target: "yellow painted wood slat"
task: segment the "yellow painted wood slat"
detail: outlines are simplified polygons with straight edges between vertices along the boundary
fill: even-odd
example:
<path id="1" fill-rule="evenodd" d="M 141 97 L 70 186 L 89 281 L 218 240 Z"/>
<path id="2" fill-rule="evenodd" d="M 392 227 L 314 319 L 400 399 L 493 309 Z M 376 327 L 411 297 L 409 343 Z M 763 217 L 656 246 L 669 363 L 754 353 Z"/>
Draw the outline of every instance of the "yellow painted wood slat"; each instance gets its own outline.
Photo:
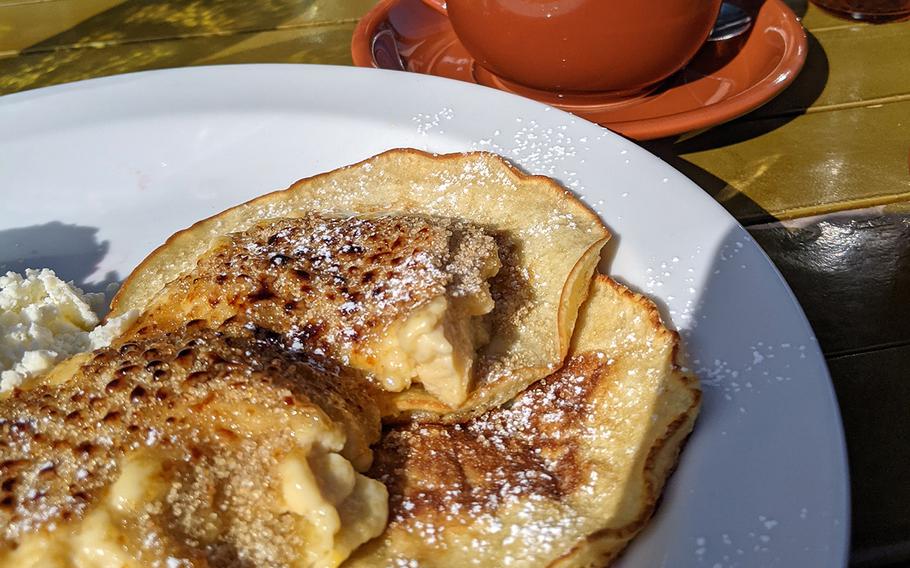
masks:
<path id="1" fill-rule="evenodd" d="M 908 173 L 908 153 L 910 149 L 910 100 L 890 104 L 759 120 L 738 120 L 682 142 L 656 141 L 645 145 L 685 173 L 718 200 L 741 222 L 748 223 L 768 220 L 771 216 L 783 219 L 894 202 L 910 200 L 910 177 Z"/>
<path id="2" fill-rule="evenodd" d="M 0 94 L 96 77 L 142 70 L 210 64 L 239 63 L 267 63 L 271 62 L 296 63 L 351 64 L 349 45 L 354 23 L 256 33 L 122 44 L 98 48 L 87 48 L 28 54 L 0 60 Z"/>
<path id="3" fill-rule="evenodd" d="M 284 29 L 323 24 L 352 23 L 374 5 L 377 0 L 228 0 L 188 0 L 179 2 L 164 0 L 129 0 L 116 2 L 111 0 L 56 0 L 56 1 L 0 7 L 0 30 L 9 29 L 7 33 L 0 32 L 0 51 L 18 51 L 31 52 L 83 46 L 92 46 L 168 39 Z M 102 10 L 91 10 L 84 5 L 97 4 L 103 6 L 105 1 L 112 5 Z"/>
<path id="4" fill-rule="evenodd" d="M 0 55 L 10 55 L 36 44 L 46 39 L 66 32 L 75 25 L 111 9 L 125 0 L 92 0 L 58 1 L 47 1 L 0 5 Z"/>
<path id="5" fill-rule="evenodd" d="M 875 26 L 865 25 L 823 30 L 809 36 L 809 53 L 803 70 L 790 87 L 750 117 L 755 118 L 797 113 L 808 109 L 813 112 L 852 105 L 861 106 L 866 103 L 876 104 L 894 97 L 906 97 L 910 92 L 910 21 Z"/>

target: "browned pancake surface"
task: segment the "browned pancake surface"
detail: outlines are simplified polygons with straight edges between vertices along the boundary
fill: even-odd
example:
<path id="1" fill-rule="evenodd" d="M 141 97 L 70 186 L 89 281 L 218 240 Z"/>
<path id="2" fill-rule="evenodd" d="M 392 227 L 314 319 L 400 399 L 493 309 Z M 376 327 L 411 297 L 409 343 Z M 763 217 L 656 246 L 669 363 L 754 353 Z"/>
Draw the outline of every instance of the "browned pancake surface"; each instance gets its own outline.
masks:
<path id="1" fill-rule="evenodd" d="M 321 353 L 346 362 L 348 355 L 361 349 L 394 322 L 438 296 L 446 294 L 456 297 L 475 294 L 487 287 L 483 273 L 490 261 L 498 263 L 495 240 L 472 225 L 450 220 L 404 215 L 364 217 L 329 217 L 312 214 L 297 218 L 271 220 L 224 238 L 199 259 L 195 269 L 166 286 L 133 328 L 147 325 L 168 328 L 196 318 L 204 318 L 216 325 L 235 316 L 281 334 L 286 345 L 293 350 Z"/>
<path id="2" fill-rule="evenodd" d="M 600 381 L 603 361 L 595 356 L 574 357 L 564 369 L 534 384 L 505 407 L 491 410 L 461 425 L 413 424 L 390 430 L 375 449 L 376 459 L 369 475 L 384 482 L 390 490 L 390 528 L 412 524 L 415 519 L 423 523 L 435 518 L 443 526 L 462 518 L 469 521 L 472 516 L 495 513 L 499 505 L 518 500 L 541 498 L 560 500 L 575 490 L 583 475 L 576 458 L 578 440 L 586 427 L 584 419 Z"/>
<path id="3" fill-rule="evenodd" d="M 4 548 L 15 545 L 26 534 L 50 529 L 85 516 L 117 478 L 125 456 L 139 449 L 152 451 L 166 460 L 164 479 L 172 486 L 163 503 L 147 509 L 130 522 L 136 543 L 153 537 L 163 544 L 131 552 L 139 559 L 152 560 L 163 551 L 220 566 L 234 565 L 240 557 L 257 562 L 293 563 L 292 551 L 300 545 L 290 518 L 262 504 L 279 501 L 273 480 L 275 463 L 300 442 L 294 438 L 302 425 L 318 424 L 317 431 L 332 431 L 334 421 L 343 425 L 349 440 L 345 451 L 352 460 L 369 460 L 369 445 L 379 437 L 379 416 L 371 389 L 361 378 L 342 373 L 330 364 L 296 355 L 241 329 L 231 329 L 227 334 L 206 329 L 200 320 L 172 333 L 138 337 L 95 352 L 67 382 L 18 391 L 0 405 L 0 523 Z"/>

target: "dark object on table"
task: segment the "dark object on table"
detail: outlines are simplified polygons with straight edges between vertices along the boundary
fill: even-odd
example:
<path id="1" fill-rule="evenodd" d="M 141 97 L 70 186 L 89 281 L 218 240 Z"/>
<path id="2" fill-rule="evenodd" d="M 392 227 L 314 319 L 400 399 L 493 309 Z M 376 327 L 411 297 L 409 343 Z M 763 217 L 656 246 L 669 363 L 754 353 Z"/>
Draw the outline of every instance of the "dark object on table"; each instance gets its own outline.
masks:
<path id="1" fill-rule="evenodd" d="M 910 0 L 812 0 L 815 4 L 839 17 L 876 23 L 881 23 L 899 20 L 910 17 Z"/>

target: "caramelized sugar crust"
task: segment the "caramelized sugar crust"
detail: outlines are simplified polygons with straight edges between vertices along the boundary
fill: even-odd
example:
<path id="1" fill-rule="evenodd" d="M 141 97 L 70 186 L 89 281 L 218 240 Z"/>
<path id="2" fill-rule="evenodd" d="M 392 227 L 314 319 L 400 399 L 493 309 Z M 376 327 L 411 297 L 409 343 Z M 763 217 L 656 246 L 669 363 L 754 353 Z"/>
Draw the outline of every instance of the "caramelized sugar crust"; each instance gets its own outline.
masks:
<path id="1" fill-rule="evenodd" d="M 463 424 L 449 425 L 416 423 L 392 429 L 385 434 L 376 449 L 376 459 L 369 475 L 384 482 L 390 492 L 390 526 L 408 522 L 412 518 L 430 519 L 435 518 L 443 524 L 453 517 L 495 514 L 498 506 L 511 500 L 543 498 L 558 502 L 575 491 L 580 481 L 580 473 L 577 462 L 578 443 L 586 428 L 584 417 L 590 412 L 589 401 L 601 380 L 603 360 L 594 355 L 572 357 L 563 369 L 532 385 L 506 406 L 491 410 Z"/>
<path id="2" fill-rule="evenodd" d="M 86 516 L 117 477 L 126 455 L 137 450 L 152 452 L 164 462 L 162 475 L 171 487 L 163 500 L 142 510 L 131 522 L 135 543 L 152 540 L 163 545 L 133 552 L 139 560 L 167 549 L 170 554 L 230 566 L 238 557 L 288 564 L 299 544 L 292 521 L 281 512 L 262 505 L 279 501 L 272 478 L 275 465 L 291 450 L 309 442 L 300 438 L 300 433 L 315 432 L 342 441 L 347 434 L 346 458 L 369 462 L 369 445 L 379 437 L 379 416 L 369 384 L 327 362 L 287 351 L 259 330 L 228 323 L 213 331 L 204 320 L 195 320 L 172 332 L 134 335 L 96 352 L 65 382 L 16 392 L 0 406 L 0 523 L 3 548 L 15 547 L 22 537 Z"/>
<path id="3" fill-rule="evenodd" d="M 166 286 L 136 325 L 138 329 L 150 323 L 157 327 L 173 328 L 188 320 L 203 317 L 217 323 L 240 314 L 253 324 L 280 333 L 285 344 L 292 350 L 314 352 L 347 362 L 351 354 L 363 350 L 393 323 L 442 294 L 457 298 L 486 292 L 491 262 L 494 273 L 499 264 L 496 241 L 478 227 L 453 220 L 404 215 L 365 217 L 328 217 L 312 214 L 301 217 L 270 220 L 221 240 L 199 259 L 196 269 Z"/>

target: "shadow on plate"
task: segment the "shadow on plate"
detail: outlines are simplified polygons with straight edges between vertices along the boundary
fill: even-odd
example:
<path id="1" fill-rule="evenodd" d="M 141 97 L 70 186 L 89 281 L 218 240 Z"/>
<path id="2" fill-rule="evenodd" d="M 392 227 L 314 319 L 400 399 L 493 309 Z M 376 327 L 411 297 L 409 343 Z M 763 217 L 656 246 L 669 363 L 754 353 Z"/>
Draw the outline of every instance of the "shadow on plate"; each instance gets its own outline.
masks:
<path id="1" fill-rule="evenodd" d="M 723 565 L 733 556 L 751 566 L 777 554 L 788 557 L 795 566 L 818 565 L 819 558 L 831 558 L 832 546 L 845 542 L 849 520 L 843 507 L 846 494 L 839 468 L 838 441 L 825 398 L 826 385 L 820 384 L 819 353 L 811 332 L 800 325 L 798 308 L 791 306 L 776 277 L 762 268 L 766 261 L 750 236 L 736 227 L 703 250 L 679 247 L 679 257 L 649 259 L 647 283 L 629 287 L 653 299 L 659 294 L 670 301 L 657 303 L 662 317 L 680 332 L 682 363 L 700 378 L 704 401 L 691 441 L 681 457 L 680 471 L 695 468 L 705 471 L 723 468 L 731 473 L 728 485 L 702 494 L 691 489 L 685 476 L 672 477 L 654 519 L 637 539 L 642 543 L 653 530 L 668 531 L 711 543 L 697 555 L 706 566 Z M 778 490 L 767 484 L 782 465 L 773 462 L 799 446 L 805 449 L 805 455 L 793 457 L 788 465 L 799 481 L 793 483 L 807 489 L 817 482 L 826 488 L 807 491 L 788 500 L 773 496 Z M 716 498 L 720 504 L 717 515 L 725 521 L 716 527 L 700 527 L 695 535 L 688 533 L 690 520 L 675 503 L 692 502 Z M 796 550 L 782 538 L 770 538 L 755 547 L 753 541 L 778 523 L 798 531 L 804 540 Z M 625 566 L 660 565 L 660 554 L 632 544 Z M 797 432 L 785 424 L 799 424 L 799 412 L 804 405 L 818 416 L 828 418 Z M 702 285 L 693 287 L 686 280 L 690 266 L 701 265 L 707 255 L 709 269 Z M 743 454 L 768 457 L 766 461 L 729 462 L 729 457 L 741 444 L 754 445 Z M 768 419 L 780 411 L 780 420 L 771 426 Z M 823 475 L 817 470 L 818 462 L 829 468 Z M 677 296 L 666 296 L 671 288 Z M 758 480 L 766 482 L 760 490 Z"/>
<path id="2" fill-rule="evenodd" d="M 55 221 L 46 224 L 0 230 L 0 275 L 9 271 L 23 273 L 28 268 L 51 268 L 62 280 L 71 281 L 85 292 L 104 292 L 109 302 L 111 290 L 119 287 L 120 279 L 116 272 L 108 272 L 100 281 L 88 280 L 95 272 L 109 250 L 109 241 L 99 241 L 97 237 L 98 229 L 94 227 L 67 224 Z"/>

